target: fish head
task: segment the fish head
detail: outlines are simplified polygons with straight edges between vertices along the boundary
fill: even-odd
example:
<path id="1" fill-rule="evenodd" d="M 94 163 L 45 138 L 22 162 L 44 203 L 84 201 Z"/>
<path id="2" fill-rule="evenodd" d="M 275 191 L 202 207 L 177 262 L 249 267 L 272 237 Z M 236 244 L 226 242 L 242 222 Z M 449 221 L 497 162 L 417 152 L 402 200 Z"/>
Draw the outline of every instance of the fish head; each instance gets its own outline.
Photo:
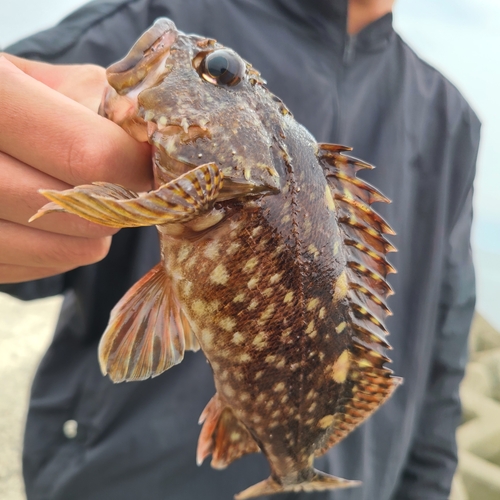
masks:
<path id="1" fill-rule="evenodd" d="M 101 114 L 116 122 L 139 141 L 149 141 L 153 146 L 153 162 L 157 184 L 163 184 L 202 164 L 215 162 L 223 174 L 224 184 L 219 200 L 244 195 L 279 191 L 284 177 L 282 154 L 277 144 L 279 136 L 283 136 L 282 123 L 287 113 L 282 102 L 267 90 L 259 73 L 235 52 L 212 39 L 193 35 L 187 35 L 177 29 L 172 21 L 162 17 L 135 44 L 125 58 L 106 69 L 110 87 L 105 94 L 101 106 Z"/>

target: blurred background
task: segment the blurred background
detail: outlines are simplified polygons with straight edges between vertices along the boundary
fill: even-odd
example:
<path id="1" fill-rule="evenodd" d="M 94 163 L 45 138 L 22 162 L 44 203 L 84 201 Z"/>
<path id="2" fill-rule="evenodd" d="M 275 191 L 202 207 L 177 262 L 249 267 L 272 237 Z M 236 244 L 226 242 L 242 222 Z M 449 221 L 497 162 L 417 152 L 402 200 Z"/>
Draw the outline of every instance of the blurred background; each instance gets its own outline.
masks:
<path id="1" fill-rule="evenodd" d="M 473 232 L 473 247 L 478 289 L 477 314 L 473 328 L 471 361 L 463 387 L 464 422 L 459 431 L 460 469 L 452 496 L 452 500 L 500 500 L 500 333 L 500 169 L 498 165 L 500 156 L 500 68 L 498 53 L 500 49 L 500 4 L 495 0 L 396 0 L 394 18 L 395 29 L 421 57 L 439 70 L 456 85 L 482 120 L 482 137 L 475 188 L 475 216 Z M 23 500 L 20 476 L 19 452 L 30 381 L 39 358 L 48 344 L 60 304 L 59 297 L 25 304 L 0 293 L 0 376 L 9 383 L 0 385 L 0 498 L 7 500 Z M 86 2 L 81 0 L 18 0 L 14 2 L 0 1 L 0 49 L 24 37 L 49 27 Z"/>

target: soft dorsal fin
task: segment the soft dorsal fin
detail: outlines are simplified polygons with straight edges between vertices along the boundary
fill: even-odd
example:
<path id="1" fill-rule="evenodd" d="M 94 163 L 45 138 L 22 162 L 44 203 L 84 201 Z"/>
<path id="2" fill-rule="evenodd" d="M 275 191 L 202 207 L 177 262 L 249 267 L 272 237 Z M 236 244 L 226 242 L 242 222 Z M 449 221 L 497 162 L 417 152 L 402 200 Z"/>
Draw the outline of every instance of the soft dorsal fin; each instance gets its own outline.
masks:
<path id="1" fill-rule="evenodd" d="M 108 374 L 114 382 L 142 380 L 159 375 L 172 366 L 182 361 L 185 350 L 198 351 L 199 345 L 184 314 L 181 309 L 168 277 L 161 263 L 150 271 L 130 289 L 112 310 L 109 323 L 99 345 L 99 360 L 103 374 Z"/>
<path id="2" fill-rule="evenodd" d="M 330 429 L 331 433 L 325 444 L 314 453 L 319 457 L 343 439 L 370 416 L 391 396 L 394 391 L 402 382 L 402 378 L 392 376 L 392 371 L 382 366 L 389 358 L 372 356 L 375 351 L 354 348 L 352 359 L 352 364 L 347 381 L 349 389 L 339 410 L 335 414 Z"/>
<path id="3" fill-rule="evenodd" d="M 392 371 L 383 365 L 391 360 L 382 353 L 384 348 L 391 349 L 385 337 L 388 333 L 384 324 L 385 317 L 391 313 L 386 303 L 387 296 L 393 292 L 386 280 L 387 274 L 396 272 L 386 258 L 387 253 L 395 250 L 394 246 L 385 238 L 384 234 L 396 234 L 385 220 L 371 208 L 372 202 L 390 202 L 384 195 L 367 183 L 355 176 L 360 169 L 371 169 L 375 167 L 344 153 L 352 148 L 331 144 L 319 144 L 318 157 L 326 177 L 334 203 L 346 255 L 346 279 L 348 287 L 346 298 L 350 307 L 349 325 L 352 329 L 353 341 L 349 356 L 349 370 L 342 400 L 331 424 L 329 439 L 316 452 L 317 457 L 324 453 L 362 423 L 387 400 L 403 379 L 392 376 Z"/>

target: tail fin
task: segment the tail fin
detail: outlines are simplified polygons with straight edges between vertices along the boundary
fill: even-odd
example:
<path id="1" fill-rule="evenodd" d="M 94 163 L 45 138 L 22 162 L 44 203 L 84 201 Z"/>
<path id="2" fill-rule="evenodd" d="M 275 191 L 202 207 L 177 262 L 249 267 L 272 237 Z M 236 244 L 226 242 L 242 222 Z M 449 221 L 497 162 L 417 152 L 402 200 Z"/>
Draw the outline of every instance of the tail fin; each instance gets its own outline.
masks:
<path id="1" fill-rule="evenodd" d="M 311 480 L 303 482 L 286 485 L 281 484 L 271 477 L 248 488 L 235 496 L 235 500 L 244 500 L 264 495 L 268 495 L 287 492 L 296 492 L 305 491 L 307 492 L 329 490 L 353 487 L 361 485 L 360 481 L 347 480 L 330 475 L 314 469 L 314 474 Z"/>

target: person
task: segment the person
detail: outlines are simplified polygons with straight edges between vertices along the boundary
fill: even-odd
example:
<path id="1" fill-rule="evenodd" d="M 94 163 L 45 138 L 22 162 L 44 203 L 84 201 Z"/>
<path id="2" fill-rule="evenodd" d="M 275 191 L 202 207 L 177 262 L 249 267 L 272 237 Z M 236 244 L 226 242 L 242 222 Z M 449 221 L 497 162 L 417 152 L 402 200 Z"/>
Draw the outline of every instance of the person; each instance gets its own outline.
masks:
<path id="1" fill-rule="evenodd" d="M 58 189 L 99 180 L 119 183 L 137 191 L 151 186 L 149 149 L 95 113 L 106 81 L 102 68 L 123 57 L 137 38 L 160 16 L 170 17 L 181 30 L 210 36 L 231 47 L 260 70 L 270 87 L 319 141 L 353 145 L 355 155 L 378 167 L 361 175 L 391 199 L 393 204 L 376 208 L 398 233 L 392 240 L 400 250 L 390 258 L 399 273 L 389 278 L 396 293 L 388 302 L 394 314 L 386 323 L 391 334 L 393 370 L 406 381 L 374 416 L 318 460 L 318 468 L 348 479 L 362 479 L 363 486 L 347 490 L 282 495 L 286 498 L 350 500 L 447 500 L 457 461 L 455 430 L 460 420 L 459 386 L 467 358 L 467 336 L 474 306 L 474 276 L 470 251 L 472 187 L 479 137 L 479 120 L 454 86 L 425 62 L 421 61 L 392 28 L 392 0 L 217 0 L 98 0 L 85 5 L 56 26 L 11 46 L 0 64 L 0 274 L 1 290 L 26 300 L 62 293 L 65 298 L 54 338 L 38 370 L 32 388 L 24 445 L 23 470 L 28 500 L 149 500 L 226 499 L 269 474 L 260 453 L 243 457 L 222 472 L 194 464 L 199 415 L 215 391 L 210 371 L 201 353 L 188 353 L 182 363 L 157 378 L 138 383 L 114 385 L 99 372 L 96 349 L 112 308 L 128 288 L 160 260 L 155 228 L 124 229 L 117 233 L 64 214 L 52 214 L 28 225 L 27 220 L 44 202 L 37 188 Z"/>

